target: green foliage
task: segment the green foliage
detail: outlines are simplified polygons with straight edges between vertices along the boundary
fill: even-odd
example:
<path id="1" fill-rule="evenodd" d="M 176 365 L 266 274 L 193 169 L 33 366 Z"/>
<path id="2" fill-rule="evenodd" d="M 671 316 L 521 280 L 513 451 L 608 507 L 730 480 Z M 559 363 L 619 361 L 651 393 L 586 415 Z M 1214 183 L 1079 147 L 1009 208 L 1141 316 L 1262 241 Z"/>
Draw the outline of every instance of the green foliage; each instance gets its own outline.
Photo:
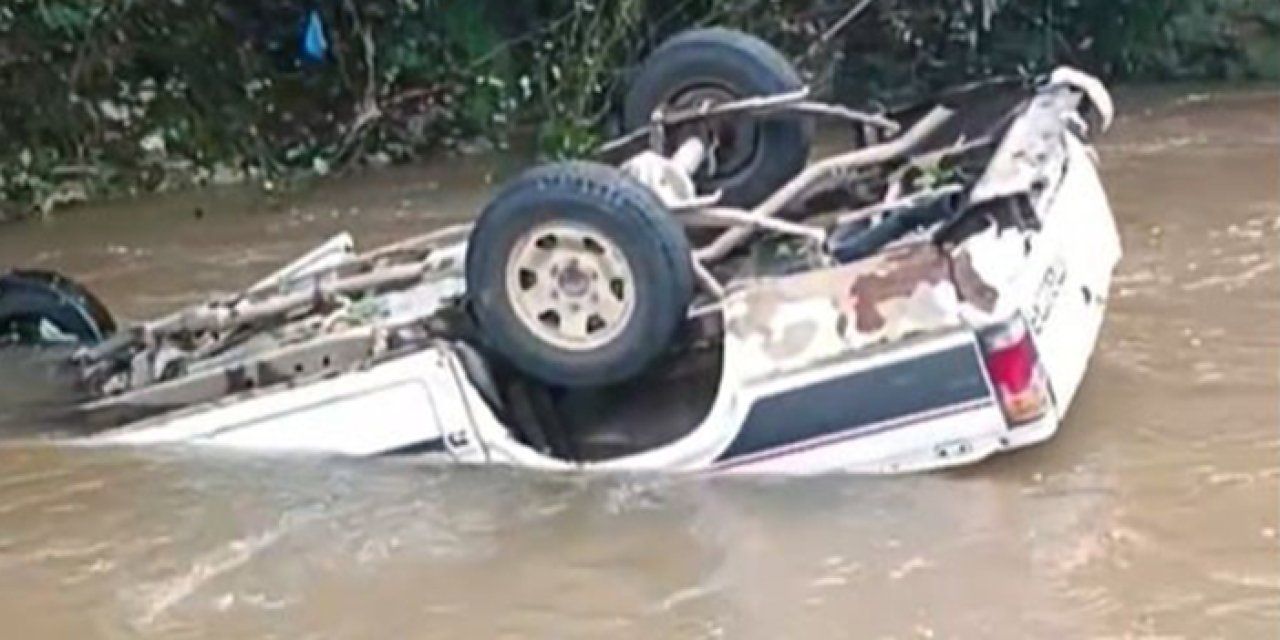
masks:
<path id="1" fill-rule="evenodd" d="M 0 4 L 0 188 L 0 217 L 108 194 L 249 179 L 272 186 L 289 177 L 338 171 L 354 165 L 410 161 L 425 154 L 502 147 L 517 134 L 531 133 L 541 154 L 553 157 L 581 156 L 600 142 L 626 75 L 651 48 L 678 30 L 720 23 L 756 32 L 795 56 L 816 88 L 853 103 L 913 96 L 941 85 L 993 73 L 1030 73 L 1064 61 L 1113 78 L 1280 78 L 1280 4 L 1270 0 L 878 0 L 824 49 L 822 35 L 856 3 L 848 0 L 206 0 L 10 0 Z M 323 16 L 330 52 L 321 63 L 302 62 L 297 52 L 305 11 L 315 6 Z"/>
<path id="2" fill-rule="evenodd" d="M 1280 62 L 1275 55 L 1280 42 L 1280 4 L 1269 0 L 1002 0 L 898 0 L 878 4 L 876 12 L 849 28 L 836 80 L 838 95 L 851 102 L 913 96 L 965 78 L 991 74 L 1027 74 L 1043 71 L 1056 64 L 1069 63 L 1111 80 L 1246 79 L 1280 79 Z"/>

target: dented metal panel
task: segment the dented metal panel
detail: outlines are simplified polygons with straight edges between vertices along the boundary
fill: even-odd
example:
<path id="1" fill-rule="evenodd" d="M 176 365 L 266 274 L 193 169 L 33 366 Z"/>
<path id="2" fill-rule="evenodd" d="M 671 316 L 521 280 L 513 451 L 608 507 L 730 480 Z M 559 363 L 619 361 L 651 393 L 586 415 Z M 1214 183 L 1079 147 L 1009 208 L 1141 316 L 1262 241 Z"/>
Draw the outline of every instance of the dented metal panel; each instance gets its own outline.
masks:
<path id="1" fill-rule="evenodd" d="M 1021 195 L 1036 197 L 1049 177 L 1060 171 L 1065 161 L 1065 141 L 1063 135 L 1066 129 L 1065 117 L 1076 112 L 1080 96 L 1066 87 L 1055 86 L 1035 96 L 1022 115 L 1014 122 L 998 147 L 981 179 L 974 185 L 969 198 L 971 206 L 1003 198 Z"/>
<path id="2" fill-rule="evenodd" d="M 835 355 L 920 334 L 957 328 L 963 324 L 961 307 L 968 306 L 988 312 L 995 307 L 998 291 L 979 276 L 963 248 L 950 255 L 931 243 L 921 242 L 894 247 L 870 258 L 833 268 L 756 281 L 730 298 L 725 309 L 727 338 L 746 343 L 761 362 L 760 371 L 781 371 Z"/>

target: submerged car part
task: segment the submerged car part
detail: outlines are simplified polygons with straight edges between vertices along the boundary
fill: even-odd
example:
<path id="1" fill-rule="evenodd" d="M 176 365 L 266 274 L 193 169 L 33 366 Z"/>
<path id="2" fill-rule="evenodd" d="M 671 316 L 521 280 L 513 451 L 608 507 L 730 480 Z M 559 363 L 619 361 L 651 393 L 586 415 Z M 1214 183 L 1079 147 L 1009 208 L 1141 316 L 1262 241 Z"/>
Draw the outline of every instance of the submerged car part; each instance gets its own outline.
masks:
<path id="1" fill-rule="evenodd" d="M 364 455 L 419 454 L 457 463 L 512 464 L 543 469 L 782 472 L 899 471 L 951 466 L 1052 437 L 1094 351 L 1119 246 L 1115 225 L 1076 116 L 1088 94 L 1071 82 L 1050 82 L 1015 95 L 990 96 L 975 88 L 962 103 L 940 99 L 910 114 L 888 113 L 887 137 L 811 164 L 750 210 L 727 206 L 695 178 L 716 141 L 694 135 L 674 137 L 617 168 L 555 164 L 528 172 L 496 195 L 489 220 L 358 254 L 340 238 L 245 290 L 125 329 L 67 359 L 93 397 L 76 407 L 102 432 L 89 443 L 179 443 Z M 653 118 L 645 134 L 652 142 L 687 125 L 815 113 L 801 91 L 752 97 Z M 523 348 L 566 342 L 596 356 L 615 347 L 633 356 L 616 370 L 569 361 L 552 352 L 550 374 L 512 356 L 493 320 L 496 310 L 518 320 L 508 334 Z M 577 315 L 569 303 L 605 293 L 616 296 L 591 308 L 599 317 L 568 332 L 529 329 L 548 311 Z M 697 224 L 725 228 L 711 245 L 690 252 L 684 230 Z M 660 284 L 646 294 L 617 296 L 609 285 L 616 280 Z M 633 339 L 646 331 L 667 332 L 667 321 L 679 326 L 666 342 Z M 811 207 L 812 195 L 837 192 L 823 212 Z M 667 304 L 693 290 L 694 275 L 701 290 L 691 303 Z M 956 220 L 964 233 L 939 237 Z M 854 240 L 854 251 L 842 255 L 841 240 Z M 957 195 L 955 206 L 929 209 Z"/>
<path id="2" fill-rule="evenodd" d="M 67 277 L 50 271 L 32 270 L 14 270 L 0 275 L 0 348 L 7 346 L 30 346 L 98 343 L 116 330 L 115 321 L 104 305 L 86 287 Z"/>

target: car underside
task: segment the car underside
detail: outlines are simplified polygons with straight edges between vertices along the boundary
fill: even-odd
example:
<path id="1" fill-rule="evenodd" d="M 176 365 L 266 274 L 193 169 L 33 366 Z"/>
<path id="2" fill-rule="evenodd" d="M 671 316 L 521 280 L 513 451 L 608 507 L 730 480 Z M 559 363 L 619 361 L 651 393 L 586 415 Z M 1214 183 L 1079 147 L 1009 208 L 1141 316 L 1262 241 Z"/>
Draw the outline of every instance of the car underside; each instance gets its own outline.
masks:
<path id="1" fill-rule="evenodd" d="M 80 434 L 153 425 L 256 398 L 322 385 L 431 351 L 447 352 L 466 378 L 465 387 L 520 444 L 555 459 L 586 463 L 613 460 L 673 446 L 702 427 L 732 378 L 745 387 L 842 362 L 899 360 L 886 355 L 966 335 L 979 368 L 984 393 L 992 389 L 981 346 L 983 336 L 1038 312 L 1014 272 L 1036 262 L 1023 256 L 998 257 L 1041 233 L 1073 153 L 1110 124 L 1111 102 L 1096 80 L 1067 68 L 1040 78 L 995 79 L 958 87 L 915 104 L 873 114 L 811 100 L 793 69 L 765 44 L 738 32 L 710 28 L 678 36 L 654 53 L 626 99 L 630 133 L 604 146 L 595 160 L 539 165 L 504 184 L 474 223 L 440 230 L 360 253 L 349 236 L 340 236 L 256 284 L 169 315 L 120 327 L 93 295 L 62 275 L 16 271 L 0 278 L 0 342 L 24 388 L 57 390 L 11 399 L 7 405 L 50 410 Z M 1007 419 L 1018 410 L 1044 416 L 1048 392 L 994 403 Z M 810 159 L 815 130 L 847 139 L 825 158 Z M 858 382 L 858 393 L 878 393 L 879 386 Z M 708 70 L 718 70 L 717 82 L 699 85 Z"/>

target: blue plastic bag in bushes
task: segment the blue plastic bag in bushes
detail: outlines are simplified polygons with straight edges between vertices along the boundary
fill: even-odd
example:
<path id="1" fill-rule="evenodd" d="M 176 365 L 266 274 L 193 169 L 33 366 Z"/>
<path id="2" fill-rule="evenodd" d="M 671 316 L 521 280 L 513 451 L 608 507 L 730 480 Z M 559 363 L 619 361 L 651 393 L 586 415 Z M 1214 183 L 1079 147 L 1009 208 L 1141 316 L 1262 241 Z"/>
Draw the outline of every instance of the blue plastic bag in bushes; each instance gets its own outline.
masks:
<path id="1" fill-rule="evenodd" d="M 328 45 L 322 21 L 317 11 L 311 9 L 306 19 L 301 48 L 304 59 L 314 62 L 323 61 L 328 50 Z"/>

